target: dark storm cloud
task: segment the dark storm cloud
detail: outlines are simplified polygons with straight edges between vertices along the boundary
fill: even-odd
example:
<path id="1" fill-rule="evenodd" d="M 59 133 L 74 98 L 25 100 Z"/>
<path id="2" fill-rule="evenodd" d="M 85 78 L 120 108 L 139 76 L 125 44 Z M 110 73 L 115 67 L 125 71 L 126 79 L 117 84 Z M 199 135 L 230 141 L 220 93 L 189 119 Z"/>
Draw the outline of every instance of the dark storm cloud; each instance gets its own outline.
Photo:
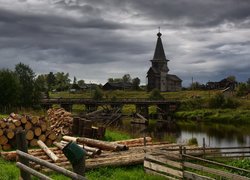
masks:
<path id="1" fill-rule="evenodd" d="M 149 60 L 152 58 L 156 40 L 157 27 L 161 25 L 162 38 L 166 54 L 170 60 L 169 64 L 171 73 L 179 75 L 184 80 L 184 84 L 187 85 L 192 76 L 199 77 L 201 81 L 211 80 L 235 73 L 240 80 L 249 76 L 249 52 L 250 44 L 247 39 L 250 35 L 249 31 L 250 23 L 250 4 L 248 0 L 173 0 L 64 0 L 16 0 L 16 3 L 8 3 L 4 0 L 0 0 L 0 67 L 10 67 L 21 60 L 29 64 L 39 73 L 44 73 L 51 70 L 60 71 L 67 69 L 72 76 L 76 75 L 97 80 L 103 83 L 109 77 L 117 77 L 123 74 L 128 73 L 141 78 L 143 83 L 150 64 Z"/>

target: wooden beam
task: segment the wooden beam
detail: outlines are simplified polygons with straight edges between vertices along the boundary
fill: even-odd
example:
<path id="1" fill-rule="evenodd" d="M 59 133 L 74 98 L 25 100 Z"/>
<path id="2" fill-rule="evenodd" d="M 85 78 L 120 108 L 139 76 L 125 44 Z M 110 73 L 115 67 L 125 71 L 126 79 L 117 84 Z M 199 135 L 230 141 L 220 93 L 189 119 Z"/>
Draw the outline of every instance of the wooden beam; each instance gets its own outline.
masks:
<path id="1" fill-rule="evenodd" d="M 144 167 L 146 167 L 146 168 L 154 170 L 154 171 L 166 173 L 177 177 L 179 178 L 183 178 L 183 172 L 181 171 L 175 170 L 171 168 L 161 165 L 145 160 L 144 161 Z"/>
<path id="2" fill-rule="evenodd" d="M 177 168 L 182 169 L 183 167 L 181 162 L 177 162 L 170 160 L 165 157 L 161 155 L 154 156 L 150 154 L 146 154 L 145 158 L 146 160 L 150 160 L 162 163 L 162 164 L 166 164 L 170 166 L 176 167 Z"/>
<path id="3" fill-rule="evenodd" d="M 201 165 L 196 164 L 187 162 L 185 162 L 183 163 L 184 167 L 195 169 L 201 171 L 209 173 L 220 176 L 231 179 L 244 180 L 249 180 L 249 178 L 245 177 L 235 174 L 227 172 L 220 170 L 215 169 L 206 167 Z"/>
<path id="4" fill-rule="evenodd" d="M 185 171 L 183 171 L 183 174 L 184 178 L 196 180 L 216 180 L 213 178 L 204 176 L 197 174 L 193 172 Z"/>
<path id="5" fill-rule="evenodd" d="M 68 170 L 63 168 L 47 162 L 47 161 L 40 159 L 23 152 L 19 150 L 17 150 L 17 154 L 21 157 L 25 158 L 29 160 L 37 163 L 41 165 L 42 166 L 48 167 L 49 168 L 57 172 L 61 173 L 66 176 L 72 178 L 76 179 L 77 180 L 87 180 L 86 178 L 82 176 Z"/>
<path id="6" fill-rule="evenodd" d="M 24 171 L 25 171 L 31 174 L 36 177 L 37 177 L 42 180 L 52 180 L 52 179 L 45 175 L 41 173 L 40 173 L 37 171 L 19 162 L 18 163 L 17 161 L 16 166 Z"/>

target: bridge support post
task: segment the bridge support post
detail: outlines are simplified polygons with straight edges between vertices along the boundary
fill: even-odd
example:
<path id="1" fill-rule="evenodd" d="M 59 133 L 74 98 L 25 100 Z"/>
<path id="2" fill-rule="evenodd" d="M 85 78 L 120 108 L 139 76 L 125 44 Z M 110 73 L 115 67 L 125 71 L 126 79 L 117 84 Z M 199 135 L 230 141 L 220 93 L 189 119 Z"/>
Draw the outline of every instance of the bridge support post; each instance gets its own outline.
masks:
<path id="1" fill-rule="evenodd" d="M 97 110 L 98 106 L 99 105 L 93 104 L 85 104 L 85 110 L 87 113 L 92 112 Z"/>
<path id="2" fill-rule="evenodd" d="M 67 111 L 72 112 L 72 109 L 73 105 L 71 104 L 61 104 L 59 105 Z"/>
<path id="3" fill-rule="evenodd" d="M 136 112 L 141 114 L 143 116 L 148 119 L 149 118 L 149 114 L 148 105 L 142 104 L 137 104 L 136 107 Z"/>

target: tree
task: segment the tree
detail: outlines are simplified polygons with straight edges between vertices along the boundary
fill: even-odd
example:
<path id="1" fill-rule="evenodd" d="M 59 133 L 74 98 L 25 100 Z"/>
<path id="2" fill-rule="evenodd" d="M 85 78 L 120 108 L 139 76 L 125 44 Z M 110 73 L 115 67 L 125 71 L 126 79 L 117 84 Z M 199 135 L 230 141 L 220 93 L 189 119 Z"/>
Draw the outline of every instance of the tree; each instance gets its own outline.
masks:
<path id="1" fill-rule="evenodd" d="M 153 89 L 150 94 L 149 99 L 152 100 L 161 100 L 165 98 L 163 97 L 158 89 Z"/>
<path id="2" fill-rule="evenodd" d="M 231 75 L 226 78 L 226 79 L 230 81 L 235 82 L 236 81 L 236 77 L 232 75 Z"/>
<path id="3" fill-rule="evenodd" d="M 36 79 L 35 80 L 35 85 L 39 91 L 46 92 L 48 91 L 47 78 L 47 76 L 42 74 L 43 75 L 38 75 Z"/>
<path id="4" fill-rule="evenodd" d="M 94 92 L 92 98 L 95 100 L 102 100 L 103 99 L 103 95 L 104 95 L 101 89 L 97 86 L 96 86 L 94 90 Z"/>
<path id="5" fill-rule="evenodd" d="M 73 83 L 71 87 L 73 89 L 79 89 L 79 86 L 78 86 L 76 77 L 74 75 Z"/>
<path id="6" fill-rule="evenodd" d="M 56 83 L 56 79 L 54 74 L 52 73 L 54 72 L 50 72 L 47 76 L 47 83 L 49 91 L 51 91 L 55 85 Z"/>
<path id="7" fill-rule="evenodd" d="M 126 83 L 130 83 L 131 82 L 131 78 L 130 74 L 125 74 L 122 78 L 123 82 Z"/>
<path id="8" fill-rule="evenodd" d="M 28 107 L 32 106 L 35 98 L 40 98 L 38 97 L 33 95 L 37 93 L 34 93 L 35 90 L 34 87 L 34 80 L 35 74 L 31 68 L 29 66 L 22 63 L 20 63 L 15 66 L 15 72 L 19 80 L 20 84 L 20 105 L 24 107 Z"/>
<path id="9" fill-rule="evenodd" d="M 56 81 L 55 86 L 58 91 L 61 91 L 68 90 L 70 86 L 70 82 L 69 75 L 67 72 L 66 74 L 63 72 L 57 72 L 55 75 L 55 77 Z"/>
<path id="10" fill-rule="evenodd" d="M 140 79 L 137 77 L 133 79 L 132 80 L 133 88 L 136 90 L 140 89 L 139 88 L 140 83 Z"/>
<path id="11" fill-rule="evenodd" d="M 2 112 L 6 113 L 6 110 L 8 110 L 12 108 L 17 106 L 19 101 L 19 97 L 20 87 L 19 81 L 15 73 L 9 70 L 5 69 L 1 70 L 0 71 L 0 108 Z"/>
<path id="12" fill-rule="evenodd" d="M 85 81 L 83 80 L 79 80 L 77 83 L 79 87 L 83 87 L 85 85 Z"/>

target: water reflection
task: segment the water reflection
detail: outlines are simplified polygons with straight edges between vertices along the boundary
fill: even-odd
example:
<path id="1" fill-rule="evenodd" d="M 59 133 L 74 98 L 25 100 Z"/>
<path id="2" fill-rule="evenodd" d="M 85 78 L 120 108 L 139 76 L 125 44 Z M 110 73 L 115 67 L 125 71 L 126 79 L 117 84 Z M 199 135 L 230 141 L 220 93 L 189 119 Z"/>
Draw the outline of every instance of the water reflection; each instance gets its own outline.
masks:
<path id="1" fill-rule="evenodd" d="M 205 140 L 206 146 L 215 147 L 243 146 L 250 146 L 250 125 L 233 125 L 210 123 L 204 123 L 186 122 L 170 123 L 162 121 L 151 120 L 148 126 L 141 124 L 130 124 L 130 120 L 125 120 L 116 125 L 118 129 L 129 132 L 133 137 L 150 136 L 156 140 L 163 141 L 175 141 L 179 143 L 186 143 L 189 139 L 193 138 L 197 139 L 199 145 L 201 146 L 203 142 L 203 137 Z"/>

